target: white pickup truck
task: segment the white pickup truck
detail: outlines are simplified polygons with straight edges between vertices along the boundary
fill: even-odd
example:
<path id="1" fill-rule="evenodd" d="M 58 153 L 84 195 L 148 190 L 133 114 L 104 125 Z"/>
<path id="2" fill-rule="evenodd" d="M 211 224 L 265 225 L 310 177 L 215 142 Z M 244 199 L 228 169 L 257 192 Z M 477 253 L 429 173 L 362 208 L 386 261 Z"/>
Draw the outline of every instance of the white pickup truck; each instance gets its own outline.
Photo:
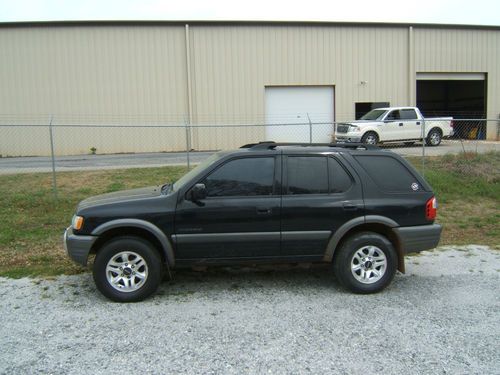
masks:
<path id="1" fill-rule="evenodd" d="M 414 107 L 390 107 L 374 109 L 367 113 L 358 121 L 336 124 L 335 135 L 335 141 L 342 142 L 360 142 L 370 144 L 375 144 L 385 142 L 403 142 L 407 145 L 410 145 L 417 141 L 424 139 L 427 145 L 432 146 L 438 146 L 444 137 L 448 137 L 453 135 L 453 117 L 428 118 L 424 118 L 418 108 Z"/>

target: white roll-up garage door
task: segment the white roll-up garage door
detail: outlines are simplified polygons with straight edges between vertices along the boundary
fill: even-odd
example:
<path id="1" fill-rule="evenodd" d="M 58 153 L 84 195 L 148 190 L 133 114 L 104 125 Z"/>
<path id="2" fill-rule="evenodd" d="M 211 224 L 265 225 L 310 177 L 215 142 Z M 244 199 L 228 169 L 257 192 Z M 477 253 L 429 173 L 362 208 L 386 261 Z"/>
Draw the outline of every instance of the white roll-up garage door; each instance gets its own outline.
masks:
<path id="1" fill-rule="evenodd" d="M 266 123 L 266 140 L 281 142 L 319 142 L 321 143 L 330 142 L 332 138 L 334 115 L 334 86 L 281 86 L 279 87 L 266 87 L 265 91 Z"/>

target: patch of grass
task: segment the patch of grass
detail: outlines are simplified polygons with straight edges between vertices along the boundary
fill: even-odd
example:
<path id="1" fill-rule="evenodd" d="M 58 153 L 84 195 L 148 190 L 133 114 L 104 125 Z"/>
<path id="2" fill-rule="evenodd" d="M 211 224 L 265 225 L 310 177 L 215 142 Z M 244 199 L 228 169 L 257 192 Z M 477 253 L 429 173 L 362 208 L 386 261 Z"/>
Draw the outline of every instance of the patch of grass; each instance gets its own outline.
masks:
<path id="1" fill-rule="evenodd" d="M 482 154 L 470 154 L 448 155 L 440 157 L 430 157 L 426 159 L 425 168 L 425 178 L 433 188 L 439 203 L 437 222 L 443 225 L 444 229 L 440 245 L 485 244 L 497 249 L 500 245 L 500 231 L 499 227 L 500 217 L 500 152 L 490 152 Z M 421 159 L 410 159 L 417 169 L 421 170 Z"/>
<path id="2" fill-rule="evenodd" d="M 62 172 L 57 175 L 59 200 L 54 200 L 51 183 L 51 175 L 47 173 L 8 175 L 0 176 L 0 276 L 16 278 L 27 276 L 51 276 L 61 274 L 75 274 L 84 270 L 69 260 L 62 247 L 62 235 L 65 229 L 70 223 L 78 202 L 90 196 L 123 189 L 129 189 L 151 185 L 159 185 L 176 180 L 186 172 L 185 167 L 151 168 L 73 172 Z"/>

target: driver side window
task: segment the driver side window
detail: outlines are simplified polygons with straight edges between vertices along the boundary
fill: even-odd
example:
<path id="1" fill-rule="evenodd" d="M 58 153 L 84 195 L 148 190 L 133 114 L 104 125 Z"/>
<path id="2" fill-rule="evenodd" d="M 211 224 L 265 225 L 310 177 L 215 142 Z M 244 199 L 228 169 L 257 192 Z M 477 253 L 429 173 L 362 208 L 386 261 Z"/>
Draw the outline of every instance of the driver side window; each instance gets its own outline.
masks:
<path id="1" fill-rule="evenodd" d="M 400 119 L 400 115 L 399 110 L 395 110 L 391 112 L 390 112 L 387 117 L 386 120 L 398 120 Z"/>
<path id="2" fill-rule="evenodd" d="M 274 157 L 256 157 L 254 158 L 244 158 L 231 160 L 214 171 L 201 182 L 206 185 L 207 197 L 255 196 L 272 195 L 274 183 Z"/>

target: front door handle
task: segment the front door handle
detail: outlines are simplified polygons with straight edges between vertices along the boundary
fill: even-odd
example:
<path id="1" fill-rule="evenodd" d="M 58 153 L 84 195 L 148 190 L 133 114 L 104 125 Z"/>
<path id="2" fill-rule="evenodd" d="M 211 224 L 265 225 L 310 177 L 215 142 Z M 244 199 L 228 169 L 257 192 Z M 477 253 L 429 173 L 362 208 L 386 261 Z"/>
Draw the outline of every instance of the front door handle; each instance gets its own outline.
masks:
<path id="1" fill-rule="evenodd" d="M 256 210 L 258 215 L 270 215 L 272 213 L 272 209 L 270 208 L 257 208 Z"/>
<path id="2" fill-rule="evenodd" d="M 416 122 L 416 125 L 420 125 L 421 124 L 418 120 L 418 122 Z"/>

